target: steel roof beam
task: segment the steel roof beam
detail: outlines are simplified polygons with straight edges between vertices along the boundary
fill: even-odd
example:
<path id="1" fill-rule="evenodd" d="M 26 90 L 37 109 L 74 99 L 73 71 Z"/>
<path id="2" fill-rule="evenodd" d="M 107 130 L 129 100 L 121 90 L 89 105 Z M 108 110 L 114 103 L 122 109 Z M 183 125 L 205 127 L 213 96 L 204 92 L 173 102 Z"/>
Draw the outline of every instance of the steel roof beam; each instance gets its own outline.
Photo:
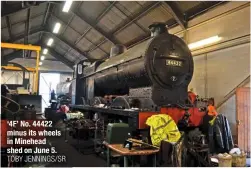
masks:
<path id="1" fill-rule="evenodd" d="M 117 2 L 118 1 L 113 1 L 115 2 L 110 2 L 110 4 L 98 17 L 95 22 L 95 27 L 97 25 L 104 15 L 108 13 L 111 9 L 113 7 L 114 7 Z M 85 36 L 92 28 L 91 27 L 85 31 L 75 42 L 75 46 L 79 41 L 81 41 L 84 36 L 85 38 Z"/>
<path id="2" fill-rule="evenodd" d="M 150 31 L 139 24 L 137 22 L 133 21 L 133 23 L 134 23 L 141 29 L 146 33 L 147 33 Z M 125 12 L 115 5 L 116 9 L 118 10 L 127 17 L 131 20 L 133 20 L 133 18 L 129 15 L 128 17 L 127 14 Z M 111 2 L 110 1 L 110 3 L 111 3 Z"/>
<path id="3" fill-rule="evenodd" d="M 22 58 L 23 52 L 22 51 L 24 50 L 18 50 L 16 51 L 11 53 L 3 56 L 1 56 L 1 63 L 2 65 L 5 64 L 10 61 L 16 58 Z"/>
<path id="4" fill-rule="evenodd" d="M 130 48 L 138 44 L 139 44 L 148 39 L 152 36 L 151 35 L 150 30 L 149 33 L 145 35 L 141 36 L 137 38 L 131 42 L 125 44 L 125 47 L 126 45 L 129 49 Z M 168 25 L 168 29 L 171 29 L 175 27 L 176 26 L 178 26 L 178 23 L 174 20 L 176 19 L 172 19 L 168 21 L 164 24 Z"/>
<path id="5" fill-rule="evenodd" d="M 53 37 L 51 38 L 55 38 L 65 44 L 69 47 L 76 51 L 85 57 L 90 61 L 96 61 L 90 57 L 89 58 L 87 54 L 86 53 L 86 52 L 81 51 L 67 42 L 57 35 L 54 34 L 48 31 L 47 30 L 46 28 L 42 27 L 39 28 L 37 28 L 30 31 L 30 35 L 38 33 L 43 33 L 50 34 L 48 35 Z M 14 42 L 24 38 L 26 36 L 22 35 L 21 36 L 15 37 L 13 38 L 12 42 Z"/>
<path id="6" fill-rule="evenodd" d="M 5 17 L 6 16 L 11 15 L 18 12 L 22 10 L 28 9 L 33 6 L 25 7 L 23 9 L 22 3 L 23 2 L 19 1 L 20 2 L 19 4 L 11 5 L 4 3 L 6 4 L 2 4 L 3 6 L 2 5 L 1 17 Z M 57 1 L 49 1 L 51 2 L 45 1 L 36 1 L 36 5 L 34 6 L 39 6 L 40 4 L 47 3 L 60 4 L 63 2 Z"/>
<path id="7" fill-rule="evenodd" d="M 6 21 L 9 35 L 11 41 L 13 38 L 13 36 L 11 32 L 11 26 L 9 16 L 6 16 Z"/>
<path id="8" fill-rule="evenodd" d="M 162 1 L 162 5 L 174 18 L 179 24 L 182 28 L 184 31 L 187 27 L 187 21 L 184 20 L 184 16 L 182 12 L 179 9 L 176 3 L 172 1 L 168 1 L 166 2 Z"/>
<path id="9" fill-rule="evenodd" d="M 5 4 L 3 4 L 1 13 L 1 17 L 7 16 L 13 14 L 22 10 L 30 8 L 31 7 L 27 7 L 23 8 L 22 6 L 22 2 L 20 0 L 20 4 L 11 5 Z M 43 1 L 44 2 L 40 1 L 36 1 L 37 5 L 37 6 L 43 3 L 47 3 Z"/>
<path id="10" fill-rule="evenodd" d="M 42 43 L 41 46 L 42 47 L 43 47 L 48 49 L 48 53 L 52 56 L 56 58 L 56 59 L 60 61 L 72 69 L 73 69 L 74 64 L 75 66 L 74 62 L 71 61 L 66 58 L 50 47 L 49 47 Z"/>
<path id="11" fill-rule="evenodd" d="M 96 26 L 95 21 L 93 21 L 84 16 L 79 13 L 79 11 L 75 12 L 76 11 L 70 11 L 77 16 L 82 20 L 87 23 L 90 27 L 98 32 L 103 36 L 109 41 L 114 44 L 118 44 L 119 42 L 115 37 L 107 33 L 98 27 Z"/>
<path id="12" fill-rule="evenodd" d="M 44 27 L 40 27 L 32 29 L 31 29 L 29 33 L 31 35 L 41 32 L 43 32 L 45 30 Z M 25 35 L 23 34 L 18 36 L 12 37 L 14 38 L 10 41 L 7 41 L 11 43 L 12 43 L 16 41 L 18 41 L 25 38 Z"/>
<path id="13" fill-rule="evenodd" d="M 56 19 L 60 20 L 60 22 L 62 22 L 65 26 L 66 24 L 66 23 L 58 18 L 57 16 L 53 15 L 50 16 L 57 18 Z M 63 34 L 61 34 L 56 36 L 58 36 L 58 38 L 63 39 Z M 76 32 L 78 33 L 79 32 L 70 26 L 67 26 Z M 90 39 L 86 38 L 87 40 L 95 46 L 97 44 L 92 43 Z M 65 54 L 65 55 L 70 51 L 74 48 L 70 48 Z M 77 45 L 78 42 L 76 42 L 75 41 L 74 46 Z M 105 54 L 106 52 L 105 51 L 101 49 Z M 83 52 L 87 54 L 86 55 L 88 54 L 85 52 Z M 85 57 L 88 58 L 88 57 L 89 56 Z M 79 59 L 81 59 L 80 57 Z"/>
<path id="14" fill-rule="evenodd" d="M 65 27 L 63 31 L 62 31 L 60 35 L 63 35 L 67 29 L 68 27 L 71 23 L 75 16 L 74 12 L 71 17 L 68 21 L 68 22 Z M 83 0 L 80 4 L 80 5 L 77 6 L 76 10 L 80 10 L 78 9 L 80 8 L 82 3 L 83 3 Z M 51 16 L 53 16 L 60 20 L 62 23 L 62 20 L 58 18 L 54 15 L 53 14 L 52 12 Z"/>
<path id="15" fill-rule="evenodd" d="M 87 52 L 84 52 L 73 46 L 66 41 L 61 37 L 50 32 L 46 30 L 44 31 L 43 32 L 43 33 L 48 34 L 50 34 L 48 35 L 53 37 L 51 38 L 55 38 L 65 44 L 70 48 L 71 48 L 76 51 L 80 54 L 87 58 L 88 59 L 93 60 L 85 53 Z"/>
<path id="16" fill-rule="evenodd" d="M 205 5 L 205 1 L 204 3 L 202 0 L 202 2 L 204 5 L 200 5 L 192 8 L 187 11 L 186 11 L 185 15 L 186 14 L 187 19 L 191 20 L 192 19 L 195 17 L 196 17 L 203 14 L 209 10 L 215 8 L 216 6 L 223 5 L 227 3 L 229 3 L 229 1 L 207 1 Z"/>
<path id="17" fill-rule="evenodd" d="M 127 19 L 128 21 L 123 24 L 115 30 L 114 29 L 113 34 L 115 34 L 120 31 L 122 30 L 131 24 L 135 22 L 134 21 L 138 20 L 139 19 L 148 13 L 150 13 L 148 12 L 155 8 L 159 5 L 160 5 L 160 2 L 155 2 L 157 1 L 153 2 L 149 5 L 146 6 L 141 10 L 137 13 L 131 17 Z"/>
<path id="18" fill-rule="evenodd" d="M 29 31 L 30 23 L 30 7 L 27 12 L 27 18 L 25 26 L 25 33 L 24 44 L 28 44 Z"/>
<path id="19" fill-rule="evenodd" d="M 114 33 L 115 34 L 124 29 L 128 26 L 133 23 L 137 20 L 145 15 L 151 10 L 155 8 L 159 5 L 160 5 L 160 2 L 154 2 L 152 3 L 151 4 L 146 6 L 141 10 L 131 17 L 127 19 L 127 21 L 123 24 L 114 30 L 112 34 L 113 34 L 114 37 Z M 98 43 L 98 46 L 102 45 L 102 44 L 107 41 L 103 40 L 102 43 L 101 41 L 99 45 Z M 97 46 L 93 48 L 88 51 L 89 52 L 90 52 L 96 49 L 97 47 Z"/>
<path id="20" fill-rule="evenodd" d="M 109 6 L 99 15 L 95 22 L 95 26 L 97 26 L 98 23 L 103 16 L 110 11 L 110 9 L 118 2 L 116 1 L 112 2 L 111 2 Z M 67 24 L 60 19 L 56 16 L 52 14 L 52 16 L 64 23 L 66 25 L 64 31 L 59 35 L 62 36 L 68 27 L 69 27 L 75 31 L 78 32 L 75 29 L 69 26 L 71 22 L 75 16 L 75 13 L 73 13 L 72 17 L 70 19 Z M 90 25 L 90 28 L 87 29 L 74 43 L 74 45 L 77 45 L 85 36 L 92 28 Z M 72 48 L 70 48 L 64 55 L 64 56 L 70 52 Z M 81 2 L 81 4 L 77 7 L 77 11 L 78 11 L 80 7 L 83 2 Z M 103 51 L 106 55 L 107 53 L 107 52 L 100 48 L 102 52 Z M 89 39 L 85 38 L 89 41 L 94 45 L 97 46 L 97 45 L 92 43 Z M 79 59 L 81 59 L 80 57 Z"/>
<path id="21" fill-rule="evenodd" d="M 42 13 L 37 14 L 32 16 L 30 16 L 30 20 L 36 19 L 37 17 L 44 16 L 44 14 Z M 22 24 L 24 23 L 25 25 L 26 21 L 27 20 L 22 21 L 24 20 L 20 21 L 18 21 L 14 23 L 10 24 L 13 26 L 17 25 Z M 1 29 L 4 29 L 8 27 L 6 25 L 5 27 L 1 27 Z M 8 17 L 10 16 L 5 16 Z"/>
<path id="22" fill-rule="evenodd" d="M 24 50 L 18 50 L 16 51 L 11 53 L 7 55 L 5 55 L 2 57 L 1 58 L 2 63 L 5 63 L 10 61 L 16 58 L 23 58 L 22 55 L 22 53 L 20 53 Z M 44 60 L 55 61 L 59 61 L 56 59 L 45 58 Z M 36 57 L 31 57 L 27 58 L 24 59 L 32 59 L 36 60 Z"/>
<path id="23" fill-rule="evenodd" d="M 53 4 L 49 3 L 48 2 L 47 7 L 43 20 L 43 24 L 41 25 L 45 26 L 47 24 L 49 16 L 51 16 L 49 14 L 51 13 L 53 8 Z"/>
<path id="24" fill-rule="evenodd" d="M 5 64 L 14 59 L 19 58 L 23 58 L 23 50 L 18 50 L 16 51 L 11 53 L 7 55 L 1 57 L 1 63 L 4 64 Z M 74 63 L 70 61 L 66 58 L 65 58 L 61 55 L 52 49 L 47 47 L 45 47 L 49 49 L 49 51 L 48 52 L 59 61 L 60 61 L 69 67 L 73 69 Z M 33 58 L 27 58 L 29 59 L 33 59 Z M 48 60 L 50 59 L 46 59 L 44 60 Z M 37 58 L 34 58 L 34 60 L 35 59 Z"/>

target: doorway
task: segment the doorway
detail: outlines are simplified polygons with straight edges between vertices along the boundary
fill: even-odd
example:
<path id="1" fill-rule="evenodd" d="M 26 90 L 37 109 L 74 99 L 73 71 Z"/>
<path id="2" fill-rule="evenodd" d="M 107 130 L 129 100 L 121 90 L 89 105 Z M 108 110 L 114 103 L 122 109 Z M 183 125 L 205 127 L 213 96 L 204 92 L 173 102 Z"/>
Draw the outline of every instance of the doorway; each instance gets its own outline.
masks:
<path id="1" fill-rule="evenodd" d="M 244 88 L 238 88 L 236 91 L 236 107 L 237 127 L 237 142 L 239 147 L 243 150 L 250 156 L 250 88 L 246 87 L 242 87 Z"/>
<path id="2" fill-rule="evenodd" d="M 60 74 L 58 73 L 40 73 L 39 88 L 39 95 L 43 96 L 42 97 L 42 112 L 44 112 L 45 108 L 49 106 L 50 104 L 50 94 L 52 90 L 56 91 L 56 87 L 59 82 L 60 84 Z"/>

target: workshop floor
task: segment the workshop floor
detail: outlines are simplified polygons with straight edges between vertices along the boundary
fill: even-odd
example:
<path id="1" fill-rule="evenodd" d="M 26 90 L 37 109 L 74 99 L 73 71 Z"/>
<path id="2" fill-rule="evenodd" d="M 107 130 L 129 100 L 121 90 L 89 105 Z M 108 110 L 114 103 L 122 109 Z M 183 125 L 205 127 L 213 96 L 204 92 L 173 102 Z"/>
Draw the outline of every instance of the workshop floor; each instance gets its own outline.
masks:
<path id="1" fill-rule="evenodd" d="M 73 139 L 69 136 L 67 137 L 68 141 L 69 142 L 65 142 L 65 140 L 64 136 L 60 136 L 62 137 L 50 137 L 49 140 L 50 144 L 55 147 L 56 151 L 61 155 L 66 155 L 66 158 L 67 162 L 65 163 L 52 163 L 45 166 L 48 167 L 106 167 L 106 161 L 100 157 L 99 157 L 94 154 L 89 154 L 90 150 L 86 149 L 82 150 L 83 153 L 79 152 L 72 144 L 77 145 L 77 140 Z M 86 142 L 84 146 L 89 146 L 87 145 L 91 143 Z M 81 141 L 81 145 L 83 146 L 83 144 Z M 87 153 L 89 155 L 83 155 Z M 64 132 L 61 133 L 64 134 Z"/>

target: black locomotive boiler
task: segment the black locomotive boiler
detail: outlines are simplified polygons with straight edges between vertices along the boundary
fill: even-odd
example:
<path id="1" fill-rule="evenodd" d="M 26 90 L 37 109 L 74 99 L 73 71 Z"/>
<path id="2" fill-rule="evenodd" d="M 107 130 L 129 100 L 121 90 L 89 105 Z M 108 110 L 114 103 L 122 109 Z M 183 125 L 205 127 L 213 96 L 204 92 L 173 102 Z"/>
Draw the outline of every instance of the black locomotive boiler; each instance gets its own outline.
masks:
<path id="1" fill-rule="evenodd" d="M 82 74 L 79 78 L 83 79 L 79 84 L 77 81 L 77 86 L 81 84 L 84 89 L 80 95 L 85 101 L 85 103 L 93 105 L 102 102 L 100 97 L 107 95 L 125 96 L 122 99 L 118 96 L 119 104 L 124 104 L 125 108 L 130 108 L 130 104 L 131 100 L 136 99 L 140 102 L 140 108 L 146 108 L 148 104 L 152 101 L 155 106 L 164 106 L 178 104 L 184 104 L 187 98 L 187 89 L 193 74 L 193 59 L 190 50 L 184 41 L 180 38 L 167 32 L 166 25 L 161 23 L 155 23 L 149 26 L 152 37 L 149 39 L 127 50 L 122 46 L 116 46 L 112 48 L 110 58 L 105 61 L 100 61 L 92 63 L 90 66 L 84 67 Z M 121 103 L 126 100 L 128 103 Z M 114 105 L 116 101 L 116 97 L 114 101 Z"/>

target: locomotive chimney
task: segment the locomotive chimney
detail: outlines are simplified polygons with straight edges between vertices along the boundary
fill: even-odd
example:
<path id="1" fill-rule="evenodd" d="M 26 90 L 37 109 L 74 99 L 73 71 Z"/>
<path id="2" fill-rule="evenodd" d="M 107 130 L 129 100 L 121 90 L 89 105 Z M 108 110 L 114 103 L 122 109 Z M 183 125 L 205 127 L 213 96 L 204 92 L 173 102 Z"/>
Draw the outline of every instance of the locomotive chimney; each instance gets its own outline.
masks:
<path id="1" fill-rule="evenodd" d="M 167 29 L 166 24 L 161 22 L 159 22 L 151 24 L 148 28 L 150 29 L 151 33 L 151 37 L 154 37 L 158 35 L 163 33 L 167 33 Z"/>
<path id="2" fill-rule="evenodd" d="M 110 58 L 118 55 L 124 53 L 127 49 L 124 45 L 120 44 L 118 44 L 116 45 L 111 48 L 110 54 Z"/>

